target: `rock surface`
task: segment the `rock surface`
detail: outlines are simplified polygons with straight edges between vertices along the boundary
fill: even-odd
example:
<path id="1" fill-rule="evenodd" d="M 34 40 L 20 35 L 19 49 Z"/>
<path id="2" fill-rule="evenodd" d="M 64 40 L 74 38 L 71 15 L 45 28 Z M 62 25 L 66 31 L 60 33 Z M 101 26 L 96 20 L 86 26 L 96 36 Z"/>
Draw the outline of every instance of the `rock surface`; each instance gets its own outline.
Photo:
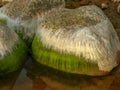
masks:
<path id="1" fill-rule="evenodd" d="M 37 32 L 37 34 L 33 42 L 32 49 L 33 47 L 33 53 L 34 57 L 38 62 L 51 67 L 68 72 L 75 73 L 91 75 L 95 76 L 96 75 L 102 75 L 104 74 L 100 72 L 102 71 L 105 72 L 109 72 L 115 67 L 118 65 L 117 60 L 117 51 L 120 50 L 120 43 L 118 39 L 117 35 L 110 21 L 109 20 L 99 8 L 93 5 L 94 6 L 84 6 L 77 9 L 72 10 L 70 9 L 63 9 L 65 8 L 59 9 L 54 9 L 50 11 L 45 15 L 43 16 L 43 20 L 39 26 L 39 28 Z M 93 65 L 89 65 L 92 64 L 96 64 L 99 66 L 98 67 L 95 65 L 95 67 L 89 67 Z M 84 71 L 83 69 L 85 69 L 85 73 Z"/>
<path id="2" fill-rule="evenodd" d="M 34 36 L 34 34 L 37 28 L 38 20 L 37 16 L 38 12 L 40 14 L 44 13 L 52 8 L 57 7 L 63 7 L 65 3 L 64 2 L 63 4 L 64 0 L 53 0 L 49 2 L 49 0 L 14 0 L 13 2 L 9 3 L 1 8 L 0 11 L 0 18 L 6 19 L 7 21 L 7 26 L 16 31 L 21 37 L 22 38 L 27 41 L 28 41 L 28 44 Z"/>
<path id="3" fill-rule="evenodd" d="M 25 44 L 20 39 L 16 33 L 8 28 L 8 27 L 3 24 L 0 23 L 0 76 L 3 75 L 5 75 L 12 72 L 17 71 L 15 70 L 20 69 L 21 65 L 24 63 L 27 53 L 26 55 L 27 51 L 27 48 Z"/>

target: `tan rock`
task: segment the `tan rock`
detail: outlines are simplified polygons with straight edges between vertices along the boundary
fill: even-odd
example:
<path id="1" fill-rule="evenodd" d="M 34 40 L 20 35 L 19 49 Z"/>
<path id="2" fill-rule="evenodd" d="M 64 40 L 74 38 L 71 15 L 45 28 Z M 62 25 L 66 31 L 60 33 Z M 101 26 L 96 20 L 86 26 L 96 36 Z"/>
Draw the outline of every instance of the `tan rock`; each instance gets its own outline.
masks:
<path id="1" fill-rule="evenodd" d="M 91 6 L 85 6 L 75 9 L 68 9 L 62 8 L 58 9 L 54 9 L 43 15 L 43 21 L 41 22 L 37 31 L 37 36 L 36 34 L 37 39 L 34 39 L 33 44 L 33 52 L 35 56 L 36 61 L 40 63 L 56 69 L 61 70 L 66 72 L 82 74 L 91 75 L 95 76 L 98 75 L 103 75 L 107 73 L 105 72 L 109 72 L 118 65 L 117 58 L 117 53 L 120 49 L 120 43 L 117 34 L 114 29 L 110 21 L 109 20 L 99 8 L 93 5 Z M 65 59 L 61 56 L 55 54 L 55 58 L 54 56 L 52 60 L 52 55 L 51 55 L 49 50 L 47 51 L 49 48 L 56 52 L 67 56 L 66 57 Z M 40 53 L 43 52 L 44 54 L 44 49 L 42 49 L 41 43 L 46 48 L 47 48 L 45 52 L 47 54 L 46 58 L 45 55 Z M 76 59 L 75 58 L 71 60 L 68 55 L 73 55 L 79 58 Z M 86 61 L 86 62 L 82 63 L 81 60 Z M 80 67 L 84 64 L 87 66 Z M 85 59 L 81 59 L 81 55 L 83 58 Z M 88 62 L 90 64 L 85 64 Z M 84 73 L 83 69 L 84 70 L 86 71 Z M 49 59 L 48 57 L 50 57 L 50 61 Z M 60 63 L 59 65 L 59 61 L 60 59 Z M 73 71 L 76 70 L 77 72 Z M 36 46 L 37 44 L 38 48 Z M 42 57 L 42 59 L 39 58 Z"/>

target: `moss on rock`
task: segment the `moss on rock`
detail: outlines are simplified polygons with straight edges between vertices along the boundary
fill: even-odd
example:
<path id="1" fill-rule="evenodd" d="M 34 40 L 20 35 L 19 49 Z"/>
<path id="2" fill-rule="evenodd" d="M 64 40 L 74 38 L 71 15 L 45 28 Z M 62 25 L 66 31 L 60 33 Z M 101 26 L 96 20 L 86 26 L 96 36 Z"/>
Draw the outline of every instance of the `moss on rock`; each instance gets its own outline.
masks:
<path id="1" fill-rule="evenodd" d="M 43 45 L 39 38 L 36 36 L 35 36 L 32 44 L 32 48 L 33 56 L 34 58 L 37 62 L 42 64 L 53 68 L 56 69 L 67 72 L 72 73 L 82 74 L 89 75 L 102 75 L 106 74 L 100 71 L 99 70 L 97 65 L 93 63 L 90 63 L 85 60 L 86 59 L 82 57 L 78 57 L 72 54 L 69 54 L 58 52 L 52 49 L 46 48 L 45 45 Z"/>
<path id="2" fill-rule="evenodd" d="M 25 61 L 25 60 L 27 53 L 27 48 L 23 41 L 20 40 L 20 42 L 14 46 L 13 51 L 9 54 L 5 55 L 0 61 L 0 75 L 2 75 L 10 73 L 15 71 L 21 68 L 21 67 Z"/>
<path id="3" fill-rule="evenodd" d="M 7 20 L 3 18 L 0 18 L 0 22 L 6 25 L 7 25 Z"/>

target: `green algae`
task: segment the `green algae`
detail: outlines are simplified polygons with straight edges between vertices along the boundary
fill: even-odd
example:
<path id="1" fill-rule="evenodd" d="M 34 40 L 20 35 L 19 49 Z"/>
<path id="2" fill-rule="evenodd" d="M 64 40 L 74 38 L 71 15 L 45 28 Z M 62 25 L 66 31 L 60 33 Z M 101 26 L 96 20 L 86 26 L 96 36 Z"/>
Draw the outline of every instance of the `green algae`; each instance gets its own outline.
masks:
<path id="1" fill-rule="evenodd" d="M 24 27 L 22 26 L 16 26 L 15 25 L 14 30 L 23 41 L 25 42 L 28 47 L 32 47 L 31 46 L 33 39 L 34 36 L 30 37 L 25 37 L 22 31 L 24 30 Z"/>
<path id="2" fill-rule="evenodd" d="M 22 32 L 19 32 L 25 29 L 23 28 L 25 27 L 19 26 L 14 26 L 13 30 L 17 33 L 20 38 L 25 41 L 28 46 L 30 47 L 31 43 L 32 45 L 33 37 L 29 38 L 24 36 Z M 3 24 L 7 25 L 7 20 L 4 18 L 0 18 L 0 22 Z"/>
<path id="3" fill-rule="evenodd" d="M 89 65 L 90 63 L 86 61 L 85 60 L 83 57 L 80 57 L 80 58 L 72 54 L 61 53 L 53 50 L 52 48 L 50 49 L 46 48 L 38 38 L 39 37 L 35 36 L 32 44 L 32 51 L 34 59 L 38 62 L 44 65 L 46 65 L 53 68 L 67 72 L 74 73 L 79 73 L 80 69 L 81 70 L 83 74 L 87 74 Z"/>
<path id="4" fill-rule="evenodd" d="M 0 22 L 6 25 L 7 25 L 7 20 L 3 18 L 0 18 Z"/>
<path id="5" fill-rule="evenodd" d="M 65 28 L 69 30 L 68 28 L 73 27 L 76 25 L 79 25 L 80 28 L 87 27 L 95 25 L 101 21 L 97 20 L 99 21 L 93 19 L 93 18 L 88 17 L 86 16 L 85 18 L 84 13 L 85 12 L 83 12 L 78 9 L 72 10 L 68 9 L 64 9 L 59 11 L 61 13 L 59 13 L 56 11 L 51 11 L 51 13 L 49 13 L 49 14 L 45 16 L 45 19 L 42 23 L 43 26 L 49 29 L 50 28 L 56 30 L 61 28 Z M 89 23 L 86 23 L 87 22 Z"/>
<path id="6" fill-rule="evenodd" d="M 1 76 L 15 71 L 21 68 L 21 67 L 25 61 L 25 60 L 27 53 L 27 48 L 24 42 L 20 40 L 18 44 L 15 45 L 12 52 L 4 56 L 0 61 L 0 74 Z"/>
<path id="7" fill-rule="evenodd" d="M 32 61 L 29 60 L 25 69 L 27 70 L 27 73 L 28 77 L 32 77 L 35 76 L 36 78 L 36 76 L 41 78 L 42 77 L 47 77 L 51 79 L 52 80 L 53 80 L 57 81 L 66 85 L 74 86 L 79 85 L 79 84 L 82 78 L 83 79 L 87 81 L 89 81 L 89 79 L 91 76 L 77 74 L 69 73 L 64 71 L 58 70 L 55 69 L 42 64 L 35 61 L 36 60 L 30 60 Z"/>

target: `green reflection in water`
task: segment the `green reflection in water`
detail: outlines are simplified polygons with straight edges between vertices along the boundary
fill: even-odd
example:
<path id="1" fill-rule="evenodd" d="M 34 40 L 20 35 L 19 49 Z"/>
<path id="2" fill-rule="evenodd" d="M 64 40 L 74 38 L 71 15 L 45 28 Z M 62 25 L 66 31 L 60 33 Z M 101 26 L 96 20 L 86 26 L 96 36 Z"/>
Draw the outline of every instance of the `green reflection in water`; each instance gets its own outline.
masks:
<path id="1" fill-rule="evenodd" d="M 68 73 L 56 70 L 57 69 L 50 68 L 46 66 L 40 64 L 34 61 L 30 60 L 29 59 L 25 66 L 22 72 L 14 72 L 13 74 L 7 75 L 7 76 L 3 78 L 1 76 L 0 81 L 0 90 L 82 90 L 90 90 L 90 88 L 94 89 L 95 90 L 99 90 L 99 87 L 102 90 L 110 90 L 108 89 L 115 78 L 117 76 L 118 76 L 116 80 L 119 80 L 120 78 L 119 74 L 120 74 L 118 71 L 111 74 L 107 76 L 101 77 L 92 77 L 83 75 L 73 74 Z M 51 88 L 55 88 L 56 89 L 51 89 Z M 28 88 L 30 89 L 25 89 Z"/>
<path id="2" fill-rule="evenodd" d="M 75 86 L 73 85 L 78 85 L 82 78 L 83 79 L 88 80 L 88 82 L 91 77 L 91 76 L 84 75 L 74 74 L 73 74 L 66 72 L 54 69 L 49 67 L 36 62 L 37 61 L 32 60 L 34 61 L 30 62 L 26 65 L 26 69 L 29 77 L 30 74 L 30 77 L 35 76 L 40 76 L 49 77 L 54 80 L 58 80 L 56 81 L 66 84 L 71 85 Z"/>

